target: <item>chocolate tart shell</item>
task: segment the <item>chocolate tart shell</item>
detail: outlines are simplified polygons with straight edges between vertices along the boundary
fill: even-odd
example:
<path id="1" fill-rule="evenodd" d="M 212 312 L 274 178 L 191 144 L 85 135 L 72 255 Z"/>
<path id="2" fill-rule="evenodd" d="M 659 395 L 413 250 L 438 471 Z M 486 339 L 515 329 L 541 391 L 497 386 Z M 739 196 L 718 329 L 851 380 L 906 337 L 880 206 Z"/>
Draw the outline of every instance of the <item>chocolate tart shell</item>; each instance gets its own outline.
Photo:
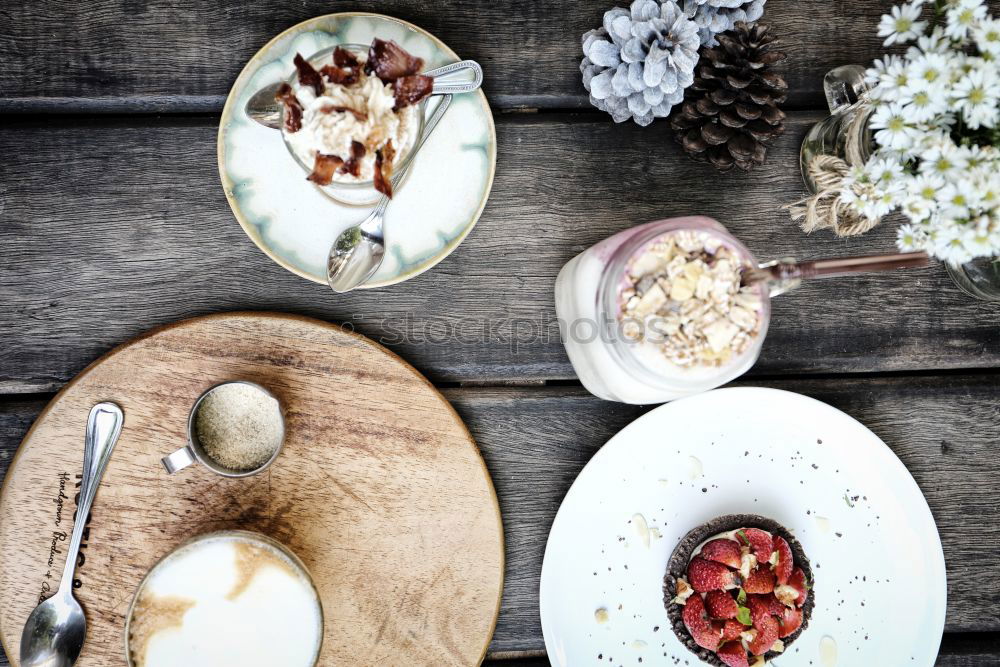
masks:
<path id="1" fill-rule="evenodd" d="M 802 608 L 803 618 L 801 627 L 783 640 L 786 651 L 807 627 L 814 607 L 815 599 L 811 566 L 799 541 L 779 523 L 766 517 L 752 514 L 737 514 L 718 517 L 698 526 L 687 533 L 676 546 L 668 562 L 664 579 L 664 602 L 672 629 L 678 640 L 701 660 L 718 667 L 727 667 L 715 653 L 698 645 L 685 627 L 682 619 L 683 605 L 671 603 L 675 595 L 677 577 L 686 577 L 687 566 L 696 547 L 714 535 L 739 528 L 758 528 L 783 537 L 791 548 L 795 565 L 803 570 L 810 589 L 807 599 Z M 770 661 L 780 657 L 782 653 L 771 651 L 765 655 L 765 660 Z"/>

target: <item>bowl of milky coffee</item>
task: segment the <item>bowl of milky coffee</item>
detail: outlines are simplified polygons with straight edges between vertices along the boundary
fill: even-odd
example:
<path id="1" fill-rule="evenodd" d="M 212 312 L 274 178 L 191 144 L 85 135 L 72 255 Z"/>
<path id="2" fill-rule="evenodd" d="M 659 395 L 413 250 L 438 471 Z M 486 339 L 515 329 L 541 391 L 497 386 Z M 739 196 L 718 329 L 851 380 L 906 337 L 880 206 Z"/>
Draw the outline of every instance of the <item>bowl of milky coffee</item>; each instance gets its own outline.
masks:
<path id="1" fill-rule="evenodd" d="M 226 664 L 244 667 L 312 667 L 318 663 L 323 634 L 323 614 L 319 595 L 305 566 L 291 551 L 271 538 L 255 532 L 234 530 L 209 533 L 187 541 L 158 561 L 140 583 L 127 614 L 125 633 L 126 660 L 130 667 L 215 667 Z"/>

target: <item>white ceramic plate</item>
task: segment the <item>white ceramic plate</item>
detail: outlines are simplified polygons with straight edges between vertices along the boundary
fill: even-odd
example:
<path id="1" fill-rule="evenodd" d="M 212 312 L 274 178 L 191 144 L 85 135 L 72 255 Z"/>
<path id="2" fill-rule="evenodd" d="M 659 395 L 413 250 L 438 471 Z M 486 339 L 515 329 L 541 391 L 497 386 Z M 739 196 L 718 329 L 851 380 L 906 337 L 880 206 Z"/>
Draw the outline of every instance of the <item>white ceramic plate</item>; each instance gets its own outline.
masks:
<path id="1" fill-rule="evenodd" d="M 294 70 L 293 59 L 297 52 L 306 57 L 338 43 L 369 44 L 374 37 L 394 40 L 415 56 L 423 58 L 427 70 L 460 60 L 459 56 L 432 35 L 405 21 L 369 13 L 341 13 L 313 18 L 282 32 L 253 56 L 235 82 L 223 110 L 218 138 L 218 160 L 222 183 L 235 216 L 252 241 L 279 265 L 300 276 L 325 285 L 327 253 L 341 231 L 365 219 L 371 208 L 338 204 L 310 182 L 285 148 L 280 132 L 256 124 L 243 112 L 247 101 L 259 89 L 286 78 Z M 398 190 L 385 216 L 386 254 L 378 271 L 364 287 L 377 287 L 401 282 L 434 266 L 454 250 L 474 227 L 489 195 L 495 170 L 496 140 L 492 116 L 484 94 L 480 92 L 455 96 L 443 119 L 416 156 L 405 183 Z"/>
<path id="2" fill-rule="evenodd" d="M 746 512 L 768 516 L 783 524 L 799 538 L 814 569 L 816 606 L 807 629 L 774 664 L 786 666 L 934 665 L 943 630 L 946 606 L 946 575 L 942 549 L 933 517 L 919 488 L 893 452 L 867 428 L 835 408 L 798 394 L 762 388 L 728 388 L 666 404 L 635 421 L 610 440 L 583 469 L 564 499 L 549 535 L 541 576 L 540 612 L 548 656 L 555 666 L 608 665 L 663 664 L 703 664 L 674 637 L 662 601 L 662 581 L 666 564 L 677 542 L 688 530 L 716 516 Z M 646 548 L 633 525 L 637 513 L 659 532 Z M 820 642 L 826 636 L 836 642 L 837 663 L 821 661 Z M 603 625 L 595 621 L 595 610 L 606 607 L 611 619 Z"/>

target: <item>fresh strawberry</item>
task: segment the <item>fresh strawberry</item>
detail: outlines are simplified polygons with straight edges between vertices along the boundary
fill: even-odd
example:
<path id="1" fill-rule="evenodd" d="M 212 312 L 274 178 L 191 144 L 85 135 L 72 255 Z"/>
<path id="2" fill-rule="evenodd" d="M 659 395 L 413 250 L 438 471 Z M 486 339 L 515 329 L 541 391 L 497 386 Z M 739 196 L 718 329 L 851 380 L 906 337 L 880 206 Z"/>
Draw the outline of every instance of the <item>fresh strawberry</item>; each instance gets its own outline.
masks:
<path id="1" fill-rule="evenodd" d="M 800 608 L 805 602 L 808 596 L 808 589 L 807 584 L 803 570 L 800 568 L 795 568 L 789 578 L 788 585 L 796 589 L 799 593 L 795 603 Z"/>
<path id="2" fill-rule="evenodd" d="M 777 562 L 774 566 L 774 572 L 777 584 L 780 585 L 786 584 L 793 570 L 793 556 L 789 545 L 785 539 L 779 536 L 774 536 L 773 541 L 773 550 L 777 552 Z"/>
<path id="3" fill-rule="evenodd" d="M 768 652 L 773 645 L 775 641 L 779 639 L 779 624 L 778 619 L 772 616 L 767 616 L 762 618 L 760 624 L 754 626 L 758 631 L 749 645 L 749 651 L 755 655 L 763 655 Z"/>
<path id="4" fill-rule="evenodd" d="M 744 545 L 749 544 L 751 550 L 760 563 L 767 562 L 770 558 L 773 548 L 773 539 L 771 534 L 763 530 L 755 528 L 747 528 L 737 532 L 737 537 Z"/>
<path id="5" fill-rule="evenodd" d="M 744 625 L 737 620 L 731 619 L 726 621 L 722 629 L 722 643 L 739 639 L 743 631 L 747 629 Z"/>
<path id="6" fill-rule="evenodd" d="M 774 575 L 767 565 L 758 565 L 750 574 L 750 575 L 743 583 L 743 588 L 748 594 L 752 593 L 759 594 L 772 593 L 774 589 Z"/>
<path id="7" fill-rule="evenodd" d="M 803 617 L 802 610 L 785 607 L 782 616 L 779 620 L 779 637 L 784 638 L 798 630 L 802 623 Z"/>
<path id="8" fill-rule="evenodd" d="M 747 605 L 750 610 L 752 625 L 757 626 L 762 618 L 769 616 L 781 616 L 785 608 L 771 594 L 756 594 L 747 596 Z"/>
<path id="9" fill-rule="evenodd" d="M 687 575 L 688 582 L 696 592 L 705 592 L 713 590 L 723 590 L 737 587 L 736 575 L 725 566 L 719 563 L 707 560 L 699 556 L 692 559 L 688 566 Z"/>
<path id="10" fill-rule="evenodd" d="M 739 606 L 736 601 L 730 593 L 718 590 L 714 590 L 707 593 L 704 600 L 705 606 L 709 616 L 715 619 L 731 619 L 736 617 Z"/>
<path id="11" fill-rule="evenodd" d="M 709 541 L 703 546 L 700 552 L 700 556 L 708 560 L 724 564 L 731 568 L 736 569 L 740 568 L 741 558 L 741 552 L 739 544 L 735 541 L 729 539 L 722 538 Z"/>
<path id="12" fill-rule="evenodd" d="M 682 613 L 682 619 L 688 631 L 699 646 L 713 651 L 718 648 L 722 632 L 716 629 L 705 615 L 705 609 L 704 604 L 700 596 L 694 595 L 687 602 Z"/>
<path id="13" fill-rule="evenodd" d="M 719 648 L 717 654 L 720 660 L 730 667 L 749 667 L 748 657 L 746 651 L 743 647 L 741 642 L 737 641 L 732 641 Z"/>

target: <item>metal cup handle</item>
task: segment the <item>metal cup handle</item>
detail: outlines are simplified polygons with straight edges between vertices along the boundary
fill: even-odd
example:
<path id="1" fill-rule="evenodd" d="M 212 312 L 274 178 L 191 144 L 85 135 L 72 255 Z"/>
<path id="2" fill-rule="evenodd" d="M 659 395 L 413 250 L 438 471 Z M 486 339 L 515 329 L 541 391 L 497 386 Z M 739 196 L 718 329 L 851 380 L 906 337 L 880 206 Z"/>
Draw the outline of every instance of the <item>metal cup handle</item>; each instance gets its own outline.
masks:
<path id="1" fill-rule="evenodd" d="M 195 458 L 189 446 L 185 446 L 180 449 L 162 458 L 161 463 L 169 474 L 173 474 L 195 462 Z"/>

